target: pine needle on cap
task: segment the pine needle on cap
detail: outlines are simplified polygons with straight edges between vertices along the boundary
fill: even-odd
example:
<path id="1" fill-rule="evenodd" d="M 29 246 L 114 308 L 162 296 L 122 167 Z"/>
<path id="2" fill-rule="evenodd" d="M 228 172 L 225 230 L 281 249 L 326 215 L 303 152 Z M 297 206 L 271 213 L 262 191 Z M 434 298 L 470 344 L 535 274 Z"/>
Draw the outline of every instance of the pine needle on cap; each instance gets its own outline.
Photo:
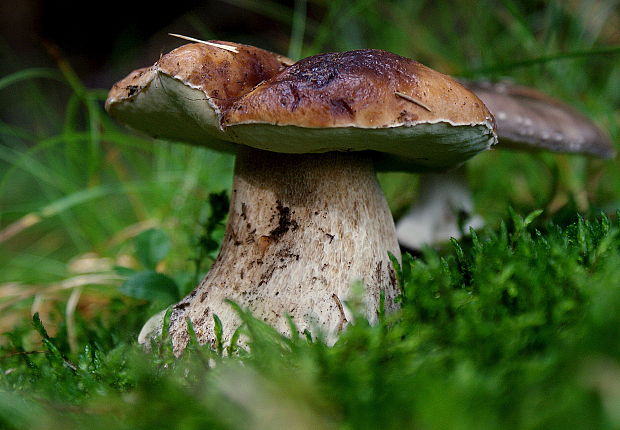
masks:
<path id="1" fill-rule="evenodd" d="M 396 91 L 395 94 L 396 95 L 423 108 L 429 112 L 433 111 L 427 106 L 412 96 Z"/>
<path id="2" fill-rule="evenodd" d="M 168 33 L 171 36 L 187 40 L 212 46 L 229 51 L 234 53 L 238 53 L 239 52 L 237 48 L 233 46 L 216 43 L 208 41 L 205 41 L 187 36 L 181 35 L 180 34 Z"/>

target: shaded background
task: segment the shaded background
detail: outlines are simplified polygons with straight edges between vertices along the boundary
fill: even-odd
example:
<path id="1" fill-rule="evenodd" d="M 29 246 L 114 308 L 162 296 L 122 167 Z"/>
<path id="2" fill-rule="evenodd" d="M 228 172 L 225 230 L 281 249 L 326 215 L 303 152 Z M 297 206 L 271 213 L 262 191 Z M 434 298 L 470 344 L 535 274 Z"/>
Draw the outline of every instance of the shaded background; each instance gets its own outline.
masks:
<path id="1" fill-rule="evenodd" d="M 94 6 L 85 2 L 69 1 L 60 2 L 37 0 L 25 0 L 18 2 L 3 2 L 0 6 L 0 36 L 5 50 L 12 51 L 16 56 L 3 64 L 3 72 L 27 66 L 50 64 L 50 59 L 41 43 L 48 42 L 58 46 L 88 86 L 107 88 L 122 74 L 133 68 L 153 62 L 160 53 L 169 51 L 183 42 L 167 36 L 168 31 L 211 39 L 216 38 L 254 44 L 271 50 L 287 51 L 290 32 L 290 25 L 294 3 L 290 1 L 268 2 L 218 1 L 197 1 L 169 2 L 164 8 L 145 1 L 113 1 Z M 311 3 L 307 9 L 310 15 L 323 15 L 323 7 Z"/>

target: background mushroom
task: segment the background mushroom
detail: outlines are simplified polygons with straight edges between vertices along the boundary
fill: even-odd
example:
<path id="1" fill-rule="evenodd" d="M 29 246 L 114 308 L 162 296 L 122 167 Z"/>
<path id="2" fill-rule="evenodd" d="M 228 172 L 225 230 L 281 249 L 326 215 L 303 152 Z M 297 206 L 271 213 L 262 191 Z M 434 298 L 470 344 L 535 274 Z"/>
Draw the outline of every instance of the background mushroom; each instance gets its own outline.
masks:
<path id="1" fill-rule="evenodd" d="M 493 119 L 481 101 L 459 83 L 412 60 L 385 51 L 368 50 L 318 55 L 301 60 L 260 83 L 248 82 L 223 98 L 213 98 L 213 92 L 233 79 L 210 70 L 217 61 L 206 59 L 178 62 L 194 49 L 228 57 L 227 68 L 235 63 L 237 54 L 188 45 L 163 56 L 154 67 L 135 72 L 115 86 L 106 105 L 110 113 L 121 121 L 149 133 L 206 145 L 212 136 L 225 141 L 239 143 L 228 223 L 220 254 L 201 284 L 173 308 L 169 327 L 176 353 L 181 353 L 188 340 L 186 320 L 190 319 L 200 343 L 215 342 L 214 313 L 224 324 L 223 342 L 227 342 L 239 324 L 237 315 L 225 300 L 233 300 L 285 334 L 292 329 L 285 315 L 290 315 L 298 330 L 322 331 L 330 342 L 351 318 L 346 306 L 354 282 L 361 281 L 365 287 L 362 299 L 368 320 L 374 321 L 383 294 L 386 311 L 394 308 L 398 288 L 388 254 L 400 255 L 392 217 L 374 175 L 373 158 L 378 151 L 420 170 L 447 169 L 488 148 L 495 140 Z M 161 330 L 161 314 L 147 324 L 140 337 L 143 342 Z M 272 54 L 273 72 L 281 58 Z"/>
<path id="2" fill-rule="evenodd" d="M 602 158 L 611 158 L 615 156 L 615 150 L 610 137 L 591 120 L 570 106 L 537 90 L 507 82 L 494 83 L 486 81 L 462 83 L 480 97 L 494 116 L 497 124 L 498 148 L 531 151 L 546 151 L 562 153 L 576 153 Z M 397 223 L 397 233 L 400 245 L 415 251 L 423 246 L 445 242 L 452 237 L 460 239 L 461 231 L 482 227 L 484 220 L 473 212 L 473 200 L 468 186 L 464 166 L 447 172 L 424 174 L 419 179 L 419 197 L 409 210 Z"/>

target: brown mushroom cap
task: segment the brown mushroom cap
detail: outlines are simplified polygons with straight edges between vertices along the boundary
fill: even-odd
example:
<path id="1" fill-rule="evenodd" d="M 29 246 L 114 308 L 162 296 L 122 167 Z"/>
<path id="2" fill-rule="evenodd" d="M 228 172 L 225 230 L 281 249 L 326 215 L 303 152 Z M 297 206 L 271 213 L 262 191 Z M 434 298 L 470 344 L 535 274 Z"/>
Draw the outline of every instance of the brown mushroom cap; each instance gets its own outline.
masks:
<path id="1" fill-rule="evenodd" d="M 415 61 L 386 51 L 369 49 L 349 52 L 321 54 L 303 59 L 257 87 L 233 103 L 223 115 L 222 123 L 234 141 L 262 149 L 290 153 L 314 153 L 334 151 L 376 151 L 387 154 L 399 169 L 414 170 L 441 169 L 459 164 L 479 152 L 488 148 L 495 142 L 494 123 L 491 115 L 479 98 L 454 80 Z"/>
<path id="2" fill-rule="evenodd" d="M 242 123 L 266 123 L 313 128 L 347 127 L 366 128 L 382 128 L 408 126 L 424 123 L 446 122 L 455 125 L 481 124 L 489 120 L 490 114 L 478 97 L 451 78 L 410 59 L 382 50 L 367 49 L 363 50 L 315 55 L 301 60 L 258 87 L 236 103 L 225 115 L 223 121 L 225 125 L 234 125 Z"/>
<path id="3" fill-rule="evenodd" d="M 534 151 L 543 150 L 555 152 L 580 153 L 606 158 L 614 157 L 616 152 L 609 136 L 591 120 L 573 108 L 562 102 L 534 89 L 505 82 L 492 83 L 487 81 L 480 82 L 463 82 L 463 84 L 481 98 L 495 117 L 500 147 Z"/>
<path id="4" fill-rule="evenodd" d="M 255 47 L 232 42 L 210 41 L 209 42 L 231 47 L 236 51 L 223 49 L 216 46 L 199 43 L 186 44 L 162 56 L 153 66 L 136 70 L 114 85 L 109 93 L 105 106 L 111 108 L 116 102 L 126 99 L 130 99 L 151 83 L 156 73 L 160 73 L 182 82 L 188 86 L 201 90 L 220 111 L 226 108 L 239 97 L 253 89 L 256 85 L 278 73 L 294 62 L 286 57 Z"/>
<path id="5" fill-rule="evenodd" d="M 263 81 L 282 71 L 292 60 L 277 54 L 251 46 L 230 42 L 208 41 L 233 48 L 235 52 L 215 46 L 202 43 L 186 44 L 162 56 L 153 66 L 136 70 L 114 85 L 110 91 L 106 103 L 106 108 L 110 114 L 126 124 L 153 136 L 213 147 L 220 150 L 235 151 L 235 145 L 213 139 L 223 137 L 220 122 L 221 112 L 228 107 L 238 98 Z"/>

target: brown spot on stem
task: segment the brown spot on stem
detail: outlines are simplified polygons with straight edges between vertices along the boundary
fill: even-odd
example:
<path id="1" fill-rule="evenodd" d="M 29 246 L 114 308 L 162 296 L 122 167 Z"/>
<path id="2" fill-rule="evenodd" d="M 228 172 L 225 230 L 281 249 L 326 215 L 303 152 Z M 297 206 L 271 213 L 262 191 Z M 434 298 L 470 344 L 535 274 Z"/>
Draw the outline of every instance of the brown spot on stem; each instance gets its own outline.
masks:
<path id="1" fill-rule="evenodd" d="M 264 235 L 259 237 L 257 244 L 259 252 L 260 258 L 262 259 L 266 251 L 269 246 L 271 241 L 269 236 L 264 236 Z"/>
<path id="2" fill-rule="evenodd" d="M 341 332 L 344 327 L 348 321 L 346 318 L 346 315 L 344 311 L 344 308 L 338 296 L 334 293 L 333 295 L 332 293 L 332 299 L 334 299 L 339 310 L 341 315 L 341 320 L 339 323 L 337 330 L 338 333 Z"/>
<path id="3" fill-rule="evenodd" d="M 272 240 L 277 241 L 279 238 L 290 230 L 296 230 L 298 227 L 298 223 L 291 219 L 291 212 L 289 207 L 283 206 L 281 202 L 277 199 L 276 204 L 277 204 L 276 209 L 278 217 L 278 223 L 277 227 L 270 231 L 269 235 Z"/>

